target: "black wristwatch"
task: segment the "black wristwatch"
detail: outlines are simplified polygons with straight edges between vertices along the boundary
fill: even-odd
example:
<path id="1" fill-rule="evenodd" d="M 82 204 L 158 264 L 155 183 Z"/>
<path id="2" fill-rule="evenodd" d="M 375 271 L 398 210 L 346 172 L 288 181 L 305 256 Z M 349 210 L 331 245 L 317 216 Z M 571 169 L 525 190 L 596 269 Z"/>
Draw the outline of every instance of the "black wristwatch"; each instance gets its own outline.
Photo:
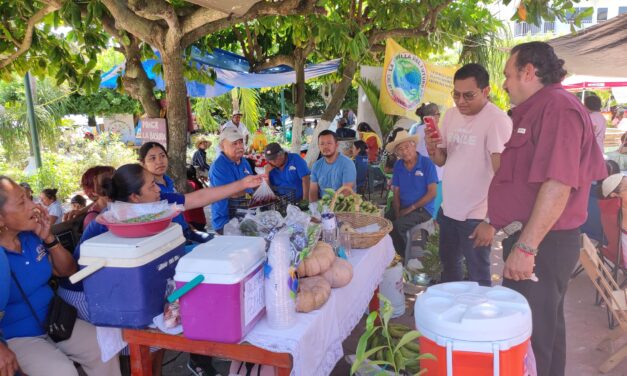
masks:
<path id="1" fill-rule="evenodd" d="M 59 241 L 55 235 L 53 242 L 47 243 L 44 241 L 43 240 L 43 245 L 48 249 L 49 249 L 59 244 Z"/>

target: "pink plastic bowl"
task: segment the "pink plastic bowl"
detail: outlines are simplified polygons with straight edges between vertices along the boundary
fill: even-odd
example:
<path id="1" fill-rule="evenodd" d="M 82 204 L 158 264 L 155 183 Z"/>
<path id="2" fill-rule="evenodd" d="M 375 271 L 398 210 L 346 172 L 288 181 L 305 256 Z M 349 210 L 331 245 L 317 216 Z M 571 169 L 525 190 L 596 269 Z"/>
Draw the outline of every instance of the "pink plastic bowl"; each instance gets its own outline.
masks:
<path id="1" fill-rule="evenodd" d="M 106 226 L 111 232 L 117 236 L 127 238 L 135 238 L 152 236 L 157 234 L 166 229 L 172 221 L 173 218 L 177 216 L 180 212 L 174 212 L 167 217 L 149 222 L 137 223 L 114 223 L 108 222 L 102 215 L 96 216 L 96 221 L 101 224 Z"/>

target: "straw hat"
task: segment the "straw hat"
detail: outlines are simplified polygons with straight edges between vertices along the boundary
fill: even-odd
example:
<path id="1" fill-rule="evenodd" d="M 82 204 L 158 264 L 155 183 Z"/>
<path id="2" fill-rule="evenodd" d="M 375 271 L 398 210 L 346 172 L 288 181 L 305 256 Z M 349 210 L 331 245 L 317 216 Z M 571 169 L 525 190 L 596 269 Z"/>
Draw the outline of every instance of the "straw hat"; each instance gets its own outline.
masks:
<path id="1" fill-rule="evenodd" d="M 609 195 L 617 189 L 621 182 L 624 176 L 621 172 L 616 174 L 610 175 L 610 176 L 603 180 L 602 187 L 602 193 L 603 197 L 609 197 Z"/>
<path id="2" fill-rule="evenodd" d="M 211 147 L 212 144 L 213 143 L 205 138 L 201 137 L 202 138 L 198 138 L 195 143 L 196 148 L 198 148 L 201 144 L 206 142 L 207 143 L 207 147 Z"/>
<path id="3" fill-rule="evenodd" d="M 419 139 L 419 135 L 410 135 L 407 131 L 403 130 L 397 133 L 395 138 L 392 142 L 388 143 L 385 148 L 388 153 L 394 153 L 395 150 L 397 146 L 404 142 L 408 141 L 412 141 L 416 143 L 418 143 Z"/>

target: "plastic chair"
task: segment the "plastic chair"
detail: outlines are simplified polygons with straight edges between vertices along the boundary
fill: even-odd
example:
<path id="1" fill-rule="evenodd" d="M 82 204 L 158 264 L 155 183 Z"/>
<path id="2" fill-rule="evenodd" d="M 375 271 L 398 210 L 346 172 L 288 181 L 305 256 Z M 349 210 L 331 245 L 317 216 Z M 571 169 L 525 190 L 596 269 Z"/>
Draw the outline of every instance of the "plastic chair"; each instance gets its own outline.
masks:
<path id="1" fill-rule="evenodd" d="M 408 262 L 412 257 L 412 248 L 415 246 L 419 246 L 422 251 L 414 256 L 421 256 L 424 252 L 429 235 L 433 234 L 435 231 L 435 222 L 434 218 L 416 225 L 406 232 L 406 245 L 403 256 L 403 265 L 406 266 Z M 418 240 L 414 240 L 415 236 L 420 234 Z"/>
<path id="2" fill-rule="evenodd" d="M 580 261 L 595 287 L 598 292 L 607 306 L 608 312 L 616 322 L 618 326 L 596 346 L 600 350 L 608 349 L 610 353 L 609 357 L 603 362 L 599 368 L 600 373 L 606 373 L 611 371 L 627 357 L 627 343 L 615 350 L 616 342 L 620 340 L 623 336 L 627 335 L 627 290 L 619 287 L 617 283 L 612 277 L 611 273 L 599 256 L 596 249 L 585 234 L 582 234 L 582 246 L 580 254 Z"/>
<path id="3" fill-rule="evenodd" d="M 602 260 L 611 267 L 613 279 L 618 282 L 621 270 L 627 276 L 627 270 L 622 256 L 620 222 L 621 206 L 621 202 L 619 198 L 611 198 L 598 201 L 601 215 L 601 222 L 605 238 L 607 244 L 599 247 L 602 256 Z"/>

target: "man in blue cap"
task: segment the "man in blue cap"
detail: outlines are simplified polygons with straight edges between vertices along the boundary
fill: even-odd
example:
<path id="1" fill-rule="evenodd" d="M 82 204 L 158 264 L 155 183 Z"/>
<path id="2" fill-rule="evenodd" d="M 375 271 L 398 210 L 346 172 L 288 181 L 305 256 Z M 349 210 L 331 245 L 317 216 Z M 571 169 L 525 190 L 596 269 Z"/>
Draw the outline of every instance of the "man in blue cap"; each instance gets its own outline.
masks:
<path id="1" fill-rule="evenodd" d="M 295 201 L 300 201 L 304 198 L 308 198 L 309 192 L 310 176 L 311 172 L 308 167 L 306 162 L 297 153 L 287 153 L 278 143 L 274 142 L 267 145 L 264 151 L 264 155 L 268 163 L 267 169 L 271 185 L 275 187 L 278 193 L 284 195 L 293 192 Z"/>

